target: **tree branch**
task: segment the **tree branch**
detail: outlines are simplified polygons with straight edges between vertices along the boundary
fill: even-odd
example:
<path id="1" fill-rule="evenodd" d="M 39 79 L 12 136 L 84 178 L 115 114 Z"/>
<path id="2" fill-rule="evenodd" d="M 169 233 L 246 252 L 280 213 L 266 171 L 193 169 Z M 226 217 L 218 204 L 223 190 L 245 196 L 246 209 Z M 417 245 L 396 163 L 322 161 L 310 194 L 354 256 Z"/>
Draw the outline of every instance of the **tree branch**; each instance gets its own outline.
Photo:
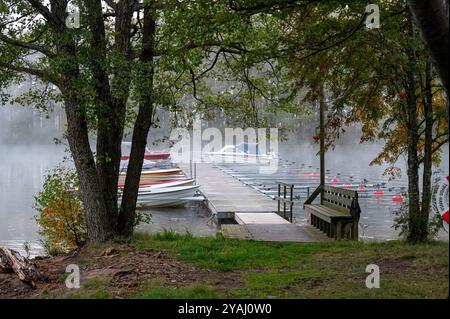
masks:
<path id="1" fill-rule="evenodd" d="M 280 10 L 299 7 L 306 6 L 310 4 L 318 2 L 317 0 L 301 1 L 303 0 L 272 0 L 268 1 L 266 0 L 262 0 L 252 1 L 252 5 L 246 6 L 241 6 L 235 3 L 237 1 L 229 0 L 229 5 L 230 9 L 236 12 L 241 12 L 246 13 L 250 15 L 254 15 L 260 13 L 267 12 L 271 12 L 275 10 Z"/>
<path id="2" fill-rule="evenodd" d="M 0 34 L 0 41 L 10 45 L 27 49 L 38 51 L 50 58 L 56 57 L 55 56 L 55 54 L 50 50 L 40 45 L 28 42 L 23 42 L 19 40 L 11 38 L 1 33 Z"/>
<path id="3" fill-rule="evenodd" d="M 0 61 L 0 68 L 5 68 L 3 69 L 12 70 L 21 73 L 23 73 L 38 77 L 39 78 L 46 82 L 50 82 L 56 85 L 59 85 L 59 80 L 56 79 L 51 76 L 47 73 L 45 71 L 29 67 L 24 66 L 20 66 L 3 62 Z"/>
<path id="4" fill-rule="evenodd" d="M 38 11 L 47 21 L 51 25 L 55 28 L 58 29 L 63 23 L 64 25 L 64 21 L 60 21 L 49 9 L 38 0 L 28 0 L 28 1 L 32 7 Z"/>

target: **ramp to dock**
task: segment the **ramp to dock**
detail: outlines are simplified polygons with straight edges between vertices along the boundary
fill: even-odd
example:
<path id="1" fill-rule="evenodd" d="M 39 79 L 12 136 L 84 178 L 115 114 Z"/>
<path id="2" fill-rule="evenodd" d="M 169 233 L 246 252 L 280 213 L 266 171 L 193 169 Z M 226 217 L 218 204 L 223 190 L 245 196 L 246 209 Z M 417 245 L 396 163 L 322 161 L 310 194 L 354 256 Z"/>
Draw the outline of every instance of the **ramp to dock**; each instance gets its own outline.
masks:
<path id="1" fill-rule="evenodd" d="M 232 224 L 222 225 L 221 230 L 224 237 L 239 239 L 250 239 L 259 241 L 278 242 L 313 242 L 328 241 L 330 239 L 317 229 L 309 225 L 298 225 L 289 223 L 287 224 L 248 224 L 244 225 L 238 224 Z"/>
<path id="2" fill-rule="evenodd" d="M 281 241 L 314 242 L 328 240 L 326 236 L 309 225 L 301 226 L 291 223 L 277 214 L 277 202 L 264 194 L 253 188 L 244 184 L 230 175 L 218 168 L 214 164 L 206 163 L 196 164 L 195 175 L 196 181 L 200 186 L 200 191 L 204 195 L 207 207 L 220 220 L 229 219 L 233 219 L 239 224 L 225 224 L 221 226 L 222 233 L 225 237 L 266 241 Z M 189 165 L 180 165 L 187 175 L 191 177 Z"/>

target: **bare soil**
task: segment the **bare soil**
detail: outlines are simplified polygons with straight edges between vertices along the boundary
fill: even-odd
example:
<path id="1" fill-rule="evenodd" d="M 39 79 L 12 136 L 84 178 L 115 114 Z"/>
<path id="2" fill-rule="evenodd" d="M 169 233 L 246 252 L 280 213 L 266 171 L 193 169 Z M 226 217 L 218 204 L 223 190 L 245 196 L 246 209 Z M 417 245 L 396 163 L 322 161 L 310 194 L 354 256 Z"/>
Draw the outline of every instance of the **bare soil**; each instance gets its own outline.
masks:
<path id="1" fill-rule="evenodd" d="M 241 287 L 242 283 L 235 279 L 236 275 L 229 271 L 225 272 L 197 268 L 177 260 L 163 251 L 151 250 L 142 251 L 126 244 L 115 244 L 102 250 L 87 247 L 67 256 L 40 258 L 35 259 L 40 278 L 35 289 L 20 281 L 14 273 L 0 273 L 0 298 L 62 298 L 69 290 L 65 287 L 66 267 L 71 264 L 79 265 L 82 285 L 93 278 L 107 278 L 109 287 L 113 293 L 113 297 L 120 298 L 138 290 L 150 282 L 158 282 L 170 287 L 177 287 L 188 286 L 192 284 L 200 284 L 219 285 L 223 287 Z"/>

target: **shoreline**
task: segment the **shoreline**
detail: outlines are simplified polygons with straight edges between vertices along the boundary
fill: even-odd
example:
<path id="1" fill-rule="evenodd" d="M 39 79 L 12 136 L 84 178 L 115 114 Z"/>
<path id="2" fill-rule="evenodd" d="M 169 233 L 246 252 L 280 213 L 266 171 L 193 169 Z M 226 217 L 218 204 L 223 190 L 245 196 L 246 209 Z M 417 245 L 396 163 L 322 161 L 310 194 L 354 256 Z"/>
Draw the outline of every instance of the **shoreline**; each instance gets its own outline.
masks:
<path id="1" fill-rule="evenodd" d="M 44 276 L 35 290 L 21 282 L 15 274 L 0 274 L 0 298 L 150 298 L 266 298 L 270 296 L 280 298 L 446 298 L 448 291 L 448 243 L 439 242 L 417 245 L 409 245 L 401 241 L 373 243 L 342 241 L 315 243 L 274 243 L 227 239 L 220 236 L 212 237 L 196 237 L 167 232 L 154 235 L 137 233 L 130 244 L 113 242 L 101 245 L 84 247 L 74 253 L 62 256 L 35 259 L 38 269 Z M 367 289 L 364 285 L 366 274 L 365 269 L 367 264 L 377 264 L 380 268 L 382 289 Z M 78 265 L 81 273 L 81 289 L 69 289 L 65 287 L 66 267 L 69 263 Z"/>

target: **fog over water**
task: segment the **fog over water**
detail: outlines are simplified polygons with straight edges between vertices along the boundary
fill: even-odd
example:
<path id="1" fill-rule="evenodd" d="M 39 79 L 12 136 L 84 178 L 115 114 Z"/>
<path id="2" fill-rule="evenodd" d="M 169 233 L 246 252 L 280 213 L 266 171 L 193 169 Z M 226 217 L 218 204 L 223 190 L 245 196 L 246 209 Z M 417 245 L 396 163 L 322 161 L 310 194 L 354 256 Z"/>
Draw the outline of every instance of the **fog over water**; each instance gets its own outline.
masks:
<path id="1" fill-rule="evenodd" d="M 0 161 L 2 165 L 0 172 L 0 244 L 21 250 L 25 241 L 30 242 L 33 255 L 43 253 L 39 244 L 38 227 L 34 219 L 33 196 L 41 190 L 46 172 L 56 166 L 68 155 L 65 151 L 67 145 L 56 145 L 52 143 L 53 137 L 61 138 L 64 128 L 64 113 L 61 107 L 55 106 L 48 119 L 40 112 L 17 106 L 0 107 Z M 387 181 L 387 177 L 381 176 L 386 166 L 369 166 L 370 161 L 381 151 L 382 143 L 366 144 L 359 144 L 359 130 L 354 128 L 338 142 L 336 148 L 327 152 L 326 159 L 327 174 L 331 176 L 351 176 L 354 181 L 365 179 L 372 183 Z M 216 233 L 216 226 L 207 224 L 209 217 L 207 212 L 194 204 L 185 208 L 169 209 L 153 211 L 153 224 L 139 227 L 143 231 L 160 231 L 166 228 L 172 228 L 178 231 L 189 231 L 197 235 L 210 235 Z M 319 168 L 318 147 L 311 138 L 315 133 L 316 122 L 311 121 L 295 133 L 291 133 L 287 142 L 281 142 L 279 146 L 280 165 L 290 162 L 291 168 L 302 165 L 315 169 Z M 378 237 L 382 239 L 390 239 L 395 237 L 395 233 L 392 229 L 393 211 L 398 205 L 387 199 L 380 200 L 362 199 L 363 212 L 361 222 L 371 224 L 366 233 L 368 237 Z M 402 176 L 389 184 L 398 190 L 406 186 L 406 160 L 402 158 L 396 165 L 402 169 Z M 448 175 L 448 144 L 444 149 L 444 155 L 440 168 Z M 157 129 L 158 137 L 169 134 L 168 128 Z M 297 212 L 298 222 L 305 221 L 302 210 Z M 310 181 L 311 185 L 318 182 Z M 164 148 L 164 145 L 156 148 Z"/>
<path id="2" fill-rule="evenodd" d="M 20 249 L 25 241 L 31 242 L 33 251 L 38 250 L 38 227 L 34 218 L 35 212 L 32 208 L 35 194 L 41 190 L 46 172 L 56 166 L 64 157 L 64 147 L 49 144 L 33 145 L 5 145 L 0 145 L 0 161 L 3 165 L 0 174 L 0 245 L 5 244 L 13 248 Z"/>

